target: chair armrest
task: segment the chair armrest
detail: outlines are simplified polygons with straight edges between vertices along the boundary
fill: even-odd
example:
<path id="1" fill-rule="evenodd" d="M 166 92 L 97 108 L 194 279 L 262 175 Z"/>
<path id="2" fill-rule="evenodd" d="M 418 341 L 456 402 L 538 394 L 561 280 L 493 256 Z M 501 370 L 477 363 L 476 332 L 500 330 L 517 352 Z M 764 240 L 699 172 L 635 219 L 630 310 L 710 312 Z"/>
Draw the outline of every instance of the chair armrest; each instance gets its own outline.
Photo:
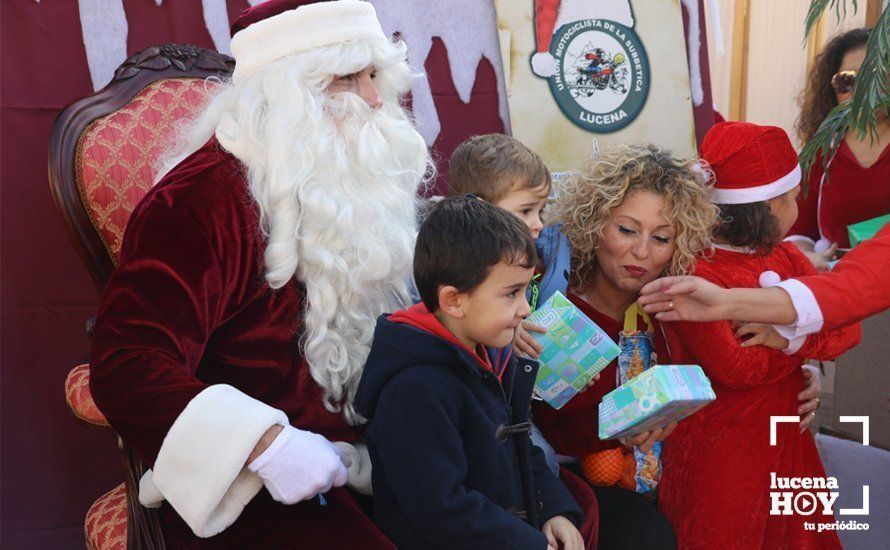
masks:
<path id="1" fill-rule="evenodd" d="M 65 381 L 65 394 L 66 402 L 74 415 L 80 420 L 94 427 L 110 429 L 110 425 L 103 413 L 97 407 L 92 397 L 89 386 L 89 364 L 83 364 L 77 366 L 70 371 Z"/>

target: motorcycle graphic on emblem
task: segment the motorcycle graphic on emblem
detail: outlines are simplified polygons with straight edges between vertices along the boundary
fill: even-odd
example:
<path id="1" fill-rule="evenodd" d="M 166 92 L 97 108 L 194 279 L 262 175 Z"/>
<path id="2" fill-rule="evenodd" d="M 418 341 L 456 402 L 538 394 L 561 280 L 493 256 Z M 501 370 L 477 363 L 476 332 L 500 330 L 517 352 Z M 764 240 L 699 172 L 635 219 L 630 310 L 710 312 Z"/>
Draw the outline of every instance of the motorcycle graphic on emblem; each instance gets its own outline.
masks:
<path id="1" fill-rule="evenodd" d="M 618 53 L 613 56 L 601 49 L 595 47 L 585 53 L 575 64 L 575 69 L 578 74 L 573 85 L 570 85 L 572 95 L 577 98 L 580 94 L 590 98 L 597 91 L 609 90 L 615 93 L 626 94 L 628 90 L 628 71 L 623 53 Z"/>

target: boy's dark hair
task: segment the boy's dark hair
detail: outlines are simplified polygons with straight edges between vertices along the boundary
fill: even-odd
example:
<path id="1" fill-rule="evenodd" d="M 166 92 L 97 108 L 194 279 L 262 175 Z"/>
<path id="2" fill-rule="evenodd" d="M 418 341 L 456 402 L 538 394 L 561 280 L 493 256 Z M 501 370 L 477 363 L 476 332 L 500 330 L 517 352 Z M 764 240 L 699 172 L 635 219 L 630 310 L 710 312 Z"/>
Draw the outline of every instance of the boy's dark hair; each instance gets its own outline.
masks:
<path id="1" fill-rule="evenodd" d="M 764 253 L 768 253 L 775 245 L 779 243 L 782 236 L 778 219 L 773 215 L 766 201 L 746 204 L 718 204 L 720 211 L 720 222 L 714 232 L 714 236 L 723 238 L 731 245 L 739 247 L 755 248 Z"/>
<path id="2" fill-rule="evenodd" d="M 481 284 L 488 276 L 493 266 L 502 261 L 528 268 L 535 266 L 537 262 L 537 254 L 529 228 L 518 218 L 507 211 L 481 200 L 473 198 L 453 198 L 443 200 L 434 207 L 421 226 L 416 243 L 413 267 L 416 287 L 423 302 L 432 313 L 439 309 L 438 291 L 441 286 L 454 286 L 461 292 L 468 292 Z"/>
<path id="3" fill-rule="evenodd" d="M 489 202 L 495 203 L 512 190 L 533 189 L 545 186 L 548 194 L 552 183 L 550 173 L 540 156 L 518 140 L 507 135 L 494 133 L 471 137 L 458 146 L 453 153 L 449 165 L 449 183 L 447 195 L 461 197 L 467 194 L 473 194 Z"/>

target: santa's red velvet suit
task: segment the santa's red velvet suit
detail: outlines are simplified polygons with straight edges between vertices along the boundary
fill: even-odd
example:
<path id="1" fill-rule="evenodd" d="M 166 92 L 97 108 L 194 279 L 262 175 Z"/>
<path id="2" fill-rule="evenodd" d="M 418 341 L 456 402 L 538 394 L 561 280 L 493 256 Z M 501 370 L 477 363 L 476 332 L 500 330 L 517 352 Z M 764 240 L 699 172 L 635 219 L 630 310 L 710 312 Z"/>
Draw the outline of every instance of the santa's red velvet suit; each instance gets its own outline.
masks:
<path id="1" fill-rule="evenodd" d="M 282 420 L 335 441 L 355 442 L 358 432 L 346 424 L 342 414 L 325 410 L 320 388 L 311 377 L 297 342 L 304 299 L 302 286 L 294 281 L 275 291 L 265 281 L 263 259 L 265 244 L 260 231 L 257 207 L 247 187 L 243 165 L 213 140 L 186 160 L 147 194 L 132 216 L 123 243 L 120 261 L 101 300 L 91 356 L 91 387 L 97 403 L 119 435 L 150 465 L 155 465 L 161 445 L 177 444 L 171 427 L 188 407 L 196 423 L 202 415 L 216 415 L 221 432 L 203 434 L 199 440 L 179 441 L 181 448 L 193 448 L 195 464 L 208 465 L 182 478 L 171 472 L 154 471 L 156 481 L 172 476 L 178 487 L 160 487 L 166 500 L 176 504 L 178 515 L 166 502 L 162 509 L 165 537 L 172 548 L 196 546 L 201 543 L 231 547 L 293 547 L 298 544 L 386 548 L 392 546 L 343 487 L 328 492 L 326 507 L 317 498 L 288 507 L 273 501 L 262 488 L 262 481 L 241 469 L 247 450 L 237 448 L 245 432 L 256 432 L 251 448 L 268 426 Z M 212 524 L 216 517 L 241 513 L 237 521 L 220 534 L 201 542 L 179 516 Z M 241 464 L 229 464 L 232 456 L 240 456 Z M 142 483 L 140 499 L 144 501 L 147 482 Z M 187 462 L 188 452 L 177 458 Z"/>
<path id="2" fill-rule="evenodd" d="M 798 394 L 805 386 L 800 366 L 806 358 L 831 360 L 860 342 L 859 325 L 814 334 L 791 341 L 787 349 L 780 351 L 762 346 L 742 347 L 729 321 L 705 323 L 678 322 L 667 325 L 683 340 L 684 362 L 700 365 L 711 381 L 717 400 L 682 422 L 665 442 L 659 504 L 673 525 L 680 547 L 697 549 L 800 548 L 840 548 L 836 533 L 805 530 L 804 521 L 832 522 L 833 515 L 771 515 L 770 476 L 824 478 L 825 472 L 810 431 L 800 432 L 798 422 L 777 424 L 776 445 L 770 444 L 770 416 L 797 416 Z M 700 152 L 715 174 L 713 201 L 719 204 L 740 205 L 767 201 L 792 191 L 801 182 L 797 156 L 785 132 L 778 128 L 731 122 L 714 125 L 705 137 Z M 749 249 L 719 245 L 712 255 L 698 260 L 694 274 L 726 288 L 757 288 L 795 277 L 817 274 L 809 260 L 792 244 L 784 241 L 770 250 Z"/>
<path id="3" fill-rule="evenodd" d="M 312 229 L 324 216 L 305 214 L 298 226 L 288 227 L 287 211 L 312 204 L 304 193 L 316 180 L 263 176 L 270 173 L 290 175 L 305 167 L 348 210 L 347 195 L 336 195 L 339 181 L 351 183 L 349 166 L 332 163 L 304 166 L 279 162 L 283 149 L 295 156 L 308 151 L 299 144 L 326 135 L 322 125 L 339 123 L 341 134 L 359 115 L 338 122 L 328 117 L 320 104 L 313 113 L 279 98 L 332 96 L 293 78 L 282 84 L 278 76 L 314 69 L 315 58 L 297 55 L 311 51 L 323 59 L 351 47 L 351 58 L 363 63 L 359 47 L 379 52 L 396 52 L 381 28 L 372 4 L 355 1 L 272 0 L 245 11 L 235 23 L 232 49 L 237 68 L 184 139 L 183 147 L 195 151 L 163 177 L 133 211 L 123 240 L 120 261 L 101 298 L 91 355 L 91 389 L 97 404 L 122 438 L 151 468 L 139 482 L 139 503 L 149 507 L 160 507 L 167 547 L 393 547 L 342 484 L 361 490 L 369 475 L 359 450 L 357 421 L 347 423 L 350 403 L 326 393 L 346 387 L 346 382 L 324 384 L 331 362 L 307 362 L 310 322 L 319 327 L 318 302 L 309 304 L 306 295 L 326 284 L 324 276 L 280 275 L 282 261 L 300 260 L 302 272 L 313 264 L 299 245 L 323 246 Z M 416 131 L 392 153 L 394 166 L 412 151 L 410 177 L 385 179 L 405 200 L 387 203 L 394 212 L 410 211 L 427 152 Z M 364 285 L 365 293 L 391 291 L 406 274 L 413 225 L 409 220 L 403 238 L 389 248 L 395 267 Z M 272 125 L 292 118 L 321 120 L 304 135 L 281 135 Z M 362 361 L 359 335 L 342 355 L 348 369 Z M 379 68 L 383 76 L 402 69 L 403 63 Z M 326 399 L 338 399 L 345 413 L 324 405 Z M 370 300 L 353 299 L 353 317 Z M 352 143 L 345 138 L 328 146 L 335 151 Z M 388 104 L 404 90 L 387 89 Z M 402 114 L 395 109 L 386 115 L 392 124 Z M 390 307 L 381 297 L 378 315 Z M 327 334 L 343 328 L 327 323 Z M 366 166 L 382 160 L 368 157 Z M 281 227 L 288 242 L 282 248 Z M 402 134 L 413 130 L 406 121 Z M 287 198 L 270 206 L 284 192 Z M 261 228 L 261 205 L 266 226 Z"/>

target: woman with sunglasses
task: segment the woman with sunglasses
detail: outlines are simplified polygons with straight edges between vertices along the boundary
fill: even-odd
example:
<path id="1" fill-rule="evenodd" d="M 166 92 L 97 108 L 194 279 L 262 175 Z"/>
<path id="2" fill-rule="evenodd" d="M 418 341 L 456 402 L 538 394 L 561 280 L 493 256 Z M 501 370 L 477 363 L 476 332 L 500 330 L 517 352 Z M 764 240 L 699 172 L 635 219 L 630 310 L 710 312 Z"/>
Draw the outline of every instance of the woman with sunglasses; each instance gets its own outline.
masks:
<path id="1" fill-rule="evenodd" d="M 813 262 L 818 269 L 825 270 L 834 256 L 835 246 L 846 249 L 850 244 L 846 226 L 890 213 L 890 141 L 890 122 L 887 111 L 876 113 L 878 136 L 873 142 L 869 136 L 861 140 L 852 132 L 848 132 L 825 175 L 821 158 L 817 158 L 811 170 L 808 182 L 808 192 L 799 196 L 798 201 L 800 216 L 788 235 Z M 858 72 L 865 57 L 870 28 L 858 28 L 834 37 L 817 57 L 809 72 L 807 84 L 799 99 L 801 110 L 797 124 L 797 132 L 803 144 L 811 138 L 833 107 L 851 99 Z"/>

